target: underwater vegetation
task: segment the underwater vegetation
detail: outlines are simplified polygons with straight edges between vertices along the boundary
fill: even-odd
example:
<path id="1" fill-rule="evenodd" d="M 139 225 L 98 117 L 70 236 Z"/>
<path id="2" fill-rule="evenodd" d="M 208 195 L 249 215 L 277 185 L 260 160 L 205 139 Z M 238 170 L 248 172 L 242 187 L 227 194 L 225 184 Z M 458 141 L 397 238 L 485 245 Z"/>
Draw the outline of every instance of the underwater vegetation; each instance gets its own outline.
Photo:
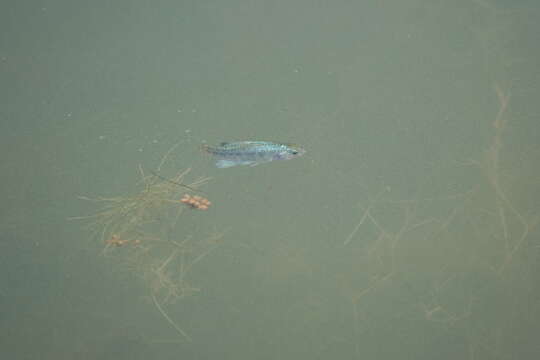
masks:
<path id="1" fill-rule="evenodd" d="M 391 198 L 391 188 L 385 188 L 374 196 L 366 197 L 357 223 L 343 241 L 343 246 L 351 253 L 350 262 L 336 278 L 343 295 L 350 303 L 352 323 L 351 344 L 357 357 L 361 358 L 373 342 L 382 336 L 389 336 L 391 330 L 379 330 L 385 327 L 397 332 L 414 327 L 416 333 L 425 334 L 433 339 L 450 337 L 457 340 L 466 350 L 464 356 L 471 359 L 484 358 L 508 359 L 538 352 L 533 335 L 540 329 L 529 317 L 540 312 L 540 304 L 532 299 L 538 295 L 539 234 L 540 210 L 537 206 L 526 206 L 528 197 L 539 190 L 536 181 L 523 179 L 524 170 L 535 168 L 535 154 L 513 154 L 505 142 L 505 135 L 508 130 L 510 96 L 496 83 L 493 89 L 500 106 L 491 125 L 491 134 L 488 146 L 478 158 L 462 161 L 456 166 L 469 170 L 477 182 L 464 192 L 423 199 L 397 200 Z M 375 323 L 379 323 L 378 332 L 369 327 Z"/>
<path id="2" fill-rule="evenodd" d="M 84 196 L 79 197 L 83 200 L 98 204 L 101 208 L 93 215 L 71 218 L 87 221 L 86 227 L 103 247 L 102 253 L 143 280 L 153 304 L 159 312 L 185 340 L 191 341 L 191 337 L 168 314 L 166 307 L 196 293 L 199 289 L 191 285 L 188 279 L 193 267 L 206 257 L 219 245 L 222 234 L 199 234 L 185 233 L 180 226 L 184 211 L 208 210 L 212 203 L 203 196 L 190 194 L 208 182 L 209 178 L 200 177 L 184 185 L 190 169 L 180 171 L 170 178 L 165 178 L 159 175 L 145 172 L 143 168 L 139 167 L 140 180 L 139 185 L 140 191 L 130 196 L 92 198 Z M 166 155 L 158 168 L 162 166 L 166 159 Z"/>

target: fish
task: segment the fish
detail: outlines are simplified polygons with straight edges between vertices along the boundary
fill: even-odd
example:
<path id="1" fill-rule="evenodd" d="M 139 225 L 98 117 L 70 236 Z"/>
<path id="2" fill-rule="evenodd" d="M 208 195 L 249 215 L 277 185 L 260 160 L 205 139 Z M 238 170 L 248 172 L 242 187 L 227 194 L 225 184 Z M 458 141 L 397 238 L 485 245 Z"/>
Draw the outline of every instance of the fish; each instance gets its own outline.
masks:
<path id="1" fill-rule="evenodd" d="M 240 165 L 244 165 L 255 166 L 262 163 L 270 162 L 276 160 L 287 160 L 302 156 L 306 151 L 301 147 L 294 144 L 280 143 L 268 141 L 238 141 L 234 142 L 223 142 L 216 146 L 203 145 L 203 150 L 208 153 L 213 155 L 216 159 L 215 167 L 222 168 L 227 168 Z"/>

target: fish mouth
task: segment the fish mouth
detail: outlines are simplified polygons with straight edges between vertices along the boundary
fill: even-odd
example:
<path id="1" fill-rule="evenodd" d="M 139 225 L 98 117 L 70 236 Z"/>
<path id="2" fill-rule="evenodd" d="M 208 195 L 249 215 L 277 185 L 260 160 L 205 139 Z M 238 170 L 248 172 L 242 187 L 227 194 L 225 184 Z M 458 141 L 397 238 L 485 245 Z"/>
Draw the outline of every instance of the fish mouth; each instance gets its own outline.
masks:
<path id="1" fill-rule="evenodd" d="M 306 152 L 307 151 L 303 148 L 299 147 L 294 147 L 294 151 L 295 149 L 296 153 L 292 154 L 297 157 L 300 156 L 304 155 Z"/>
<path id="2" fill-rule="evenodd" d="M 293 143 L 285 143 L 282 145 L 284 145 L 289 148 L 289 153 L 293 155 L 294 157 L 303 155 L 307 152 L 306 151 L 304 148 Z"/>

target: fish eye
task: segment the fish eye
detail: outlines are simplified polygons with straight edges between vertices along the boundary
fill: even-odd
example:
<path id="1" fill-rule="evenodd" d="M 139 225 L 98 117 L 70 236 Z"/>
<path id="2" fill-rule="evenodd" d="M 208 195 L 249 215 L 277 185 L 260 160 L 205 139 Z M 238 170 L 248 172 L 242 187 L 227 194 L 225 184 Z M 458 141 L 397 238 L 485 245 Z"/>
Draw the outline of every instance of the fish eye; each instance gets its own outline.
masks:
<path id="1" fill-rule="evenodd" d="M 292 150 L 292 154 L 294 155 L 298 154 L 298 151 L 296 150 Z"/>

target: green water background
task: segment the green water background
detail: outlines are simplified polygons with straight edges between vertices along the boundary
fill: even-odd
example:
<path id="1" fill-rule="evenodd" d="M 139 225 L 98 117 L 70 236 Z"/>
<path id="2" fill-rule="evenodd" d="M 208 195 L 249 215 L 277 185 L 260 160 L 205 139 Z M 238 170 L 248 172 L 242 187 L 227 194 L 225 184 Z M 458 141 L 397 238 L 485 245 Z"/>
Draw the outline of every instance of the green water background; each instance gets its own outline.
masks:
<path id="1" fill-rule="evenodd" d="M 4 2 L 0 7 L 0 139 L 1 161 L 0 274 L 0 354 L 9 359 L 457 359 L 536 359 L 540 354 L 538 342 L 540 308 L 539 175 L 539 4 L 533 1 L 473 0 L 446 1 L 231 1 L 60 1 Z M 91 213 L 96 208 L 76 196 L 126 196 L 136 190 L 139 165 L 153 169 L 170 147 L 179 142 L 168 171 L 191 167 L 193 176 L 212 176 L 204 191 L 215 205 L 202 216 L 188 215 L 185 232 L 193 235 L 225 232 L 222 245 L 194 269 L 190 281 L 202 291 L 168 308 L 169 314 L 194 338 L 192 343 L 168 341 L 179 337 L 148 300 L 148 286 L 135 274 L 102 255 L 103 244 L 91 239 L 81 223 L 66 218 Z M 295 142 L 307 148 L 301 159 L 243 168 L 218 169 L 198 150 L 201 143 L 245 139 Z M 497 89 L 510 98 L 500 133 L 493 125 L 500 107 Z M 493 143 L 500 139 L 498 169 L 491 169 Z M 371 217 L 359 224 L 368 209 Z"/>

